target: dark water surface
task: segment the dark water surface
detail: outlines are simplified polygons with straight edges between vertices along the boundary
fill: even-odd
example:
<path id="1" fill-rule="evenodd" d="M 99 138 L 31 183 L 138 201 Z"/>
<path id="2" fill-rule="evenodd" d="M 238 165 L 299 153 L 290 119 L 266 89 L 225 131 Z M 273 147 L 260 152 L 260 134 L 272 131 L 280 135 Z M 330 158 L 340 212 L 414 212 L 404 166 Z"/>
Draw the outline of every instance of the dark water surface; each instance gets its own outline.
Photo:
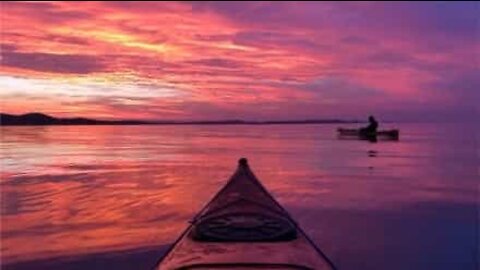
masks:
<path id="1" fill-rule="evenodd" d="M 399 142 L 381 141 L 377 143 L 355 140 L 341 140 L 335 135 L 335 125 L 198 126 L 89 126 L 1 127 L 1 251 L 2 269 L 148 269 L 154 264 L 167 245 L 173 242 L 187 225 L 187 221 L 213 196 L 233 172 L 239 157 L 247 157 L 256 175 L 340 269 L 478 269 L 479 250 L 479 183 L 478 134 L 473 126 L 444 124 L 397 124 L 401 131 Z"/>

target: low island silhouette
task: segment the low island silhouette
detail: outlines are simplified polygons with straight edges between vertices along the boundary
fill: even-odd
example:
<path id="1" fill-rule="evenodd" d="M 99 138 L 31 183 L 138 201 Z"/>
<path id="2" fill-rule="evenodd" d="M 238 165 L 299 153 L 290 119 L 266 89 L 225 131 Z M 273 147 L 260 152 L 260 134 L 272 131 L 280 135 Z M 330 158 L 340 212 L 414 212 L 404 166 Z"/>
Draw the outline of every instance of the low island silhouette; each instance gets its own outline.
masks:
<path id="1" fill-rule="evenodd" d="M 287 120 L 256 121 L 240 120 L 204 120 L 190 121 L 168 120 L 100 120 L 81 117 L 67 118 L 58 118 L 42 113 L 34 112 L 20 115 L 16 115 L 4 113 L 0 113 L 0 125 L 5 126 L 28 126 L 51 125 L 239 125 L 243 124 L 250 125 L 286 124 L 327 124 L 350 123 L 357 123 L 362 122 L 357 120 L 322 119 Z"/>

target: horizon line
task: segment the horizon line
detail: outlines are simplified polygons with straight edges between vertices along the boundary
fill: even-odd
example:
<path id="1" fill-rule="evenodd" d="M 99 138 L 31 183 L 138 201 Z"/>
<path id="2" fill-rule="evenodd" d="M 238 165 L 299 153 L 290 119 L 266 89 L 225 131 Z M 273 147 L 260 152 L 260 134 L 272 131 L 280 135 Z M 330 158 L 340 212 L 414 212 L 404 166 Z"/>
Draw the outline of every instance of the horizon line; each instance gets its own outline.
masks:
<path id="1" fill-rule="evenodd" d="M 41 116 L 40 115 L 55 119 L 56 120 L 89 120 L 93 121 L 116 122 L 143 122 L 147 124 L 149 123 L 153 124 L 158 123 L 162 124 L 163 123 L 199 123 L 210 122 L 214 123 L 229 122 L 260 123 L 270 123 L 293 122 L 323 121 L 335 122 L 358 123 L 363 121 L 357 119 L 337 118 L 308 118 L 286 119 L 281 119 L 273 120 L 271 119 L 255 120 L 236 118 L 214 119 L 158 119 L 120 118 L 114 118 L 90 117 L 78 116 L 60 117 L 45 113 L 39 112 L 30 112 L 18 114 L 7 113 L 5 112 L 0 112 L 1 115 L 5 115 L 17 117 L 25 117 L 35 115 Z"/>

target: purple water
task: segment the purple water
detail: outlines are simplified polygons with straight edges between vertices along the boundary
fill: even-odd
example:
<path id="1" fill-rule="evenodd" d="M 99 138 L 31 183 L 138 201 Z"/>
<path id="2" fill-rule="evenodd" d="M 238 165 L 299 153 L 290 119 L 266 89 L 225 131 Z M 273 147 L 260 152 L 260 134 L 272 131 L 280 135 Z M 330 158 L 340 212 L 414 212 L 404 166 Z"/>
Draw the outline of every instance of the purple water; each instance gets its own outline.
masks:
<path id="1" fill-rule="evenodd" d="M 96 268 L 91 262 L 98 262 L 97 269 L 120 265 L 125 269 L 138 269 L 140 261 L 148 262 L 142 268 L 155 262 L 164 247 L 173 242 L 187 225 L 187 221 L 213 196 L 233 172 L 239 157 L 247 157 L 255 174 L 340 269 L 479 269 L 479 187 L 478 130 L 468 125 L 436 124 L 390 124 L 401 129 L 399 142 L 385 141 L 374 142 L 338 139 L 335 131 L 336 125 L 204 126 L 87 126 L 1 127 L 1 262 L 6 269 L 65 269 Z M 73 265 L 57 263 L 62 258 L 75 258 Z"/>

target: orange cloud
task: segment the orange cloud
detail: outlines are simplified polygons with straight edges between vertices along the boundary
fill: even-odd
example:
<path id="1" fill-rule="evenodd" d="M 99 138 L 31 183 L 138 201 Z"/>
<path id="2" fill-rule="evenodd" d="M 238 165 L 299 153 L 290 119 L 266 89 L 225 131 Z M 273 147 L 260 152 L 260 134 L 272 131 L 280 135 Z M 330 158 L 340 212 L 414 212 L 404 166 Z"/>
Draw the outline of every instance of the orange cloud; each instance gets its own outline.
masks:
<path id="1" fill-rule="evenodd" d="M 95 117 L 160 118 L 256 118 L 354 116 L 370 113 L 388 114 L 391 107 L 404 107 L 409 111 L 430 106 L 432 111 L 441 109 L 446 100 L 454 98 L 457 78 L 478 69 L 471 57 L 478 52 L 478 42 L 471 38 L 475 31 L 475 16 L 467 3 L 452 4 L 453 8 L 420 3 L 413 10 L 408 2 L 397 6 L 398 14 L 386 3 L 376 5 L 351 3 L 343 5 L 332 3 L 222 3 L 72 2 L 9 2 L 2 4 L 2 64 L 0 68 L 2 110 L 13 113 L 36 111 L 66 115 L 74 114 Z M 454 70 L 461 70 L 462 74 L 447 76 Z M 431 88 L 441 84 L 441 94 Z M 259 112 L 260 105 L 265 111 Z"/>

